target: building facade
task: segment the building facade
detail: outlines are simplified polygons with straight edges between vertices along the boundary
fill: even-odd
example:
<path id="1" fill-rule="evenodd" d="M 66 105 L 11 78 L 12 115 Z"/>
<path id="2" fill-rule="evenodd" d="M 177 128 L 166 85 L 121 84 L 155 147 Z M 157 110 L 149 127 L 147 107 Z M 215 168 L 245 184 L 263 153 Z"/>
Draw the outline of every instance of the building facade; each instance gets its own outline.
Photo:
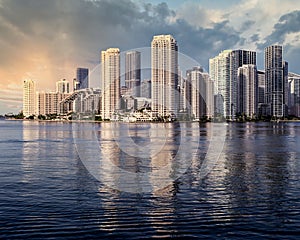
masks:
<path id="1" fill-rule="evenodd" d="M 258 106 L 257 102 L 258 98 L 258 82 L 257 69 L 256 65 L 252 65 L 248 64 L 238 68 L 238 83 L 237 94 L 238 98 L 237 103 L 237 112 L 239 115 L 243 115 L 250 118 L 255 118 L 257 115 Z"/>
<path id="2" fill-rule="evenodd" d="M 205 80 L 203 74 L 203 69 L 200 67 L 194 67 L 190 72 L 190 79 L 189 79 L 191 83 L 191 114 L 193 119 L 196 120 L 200 120 L 201 118 L 202 117 L 206 115 L 206 110 L 205 95 L 206 85 Z"/>
<path id="3" fill-rule="evenodd" d="M 215 95 L 218 96 L 218 99 L 215 99 L 216 105 L 216 112 L 219 114 L 223 115 L 225 117 L 229 117 L 231 116 L 230 109 L 230 56 L 232 51 L 230 50 L 224 50 L 217 56 L 211 59 L 209 59 L 209 73 L 211 78 L 215 83 Z"/>
<path id="4" fill-rule="evenodd" d="M 141 53 L 137 51 L 130 51 L 125 53 L 125 85 L 127 88 L 127 94 L 136 97 L 140 97 L 141 73 Z"/>
<path id="5" fill-rule="evenodd" d="M 266 83 L 265 96 L 265 102 L 267 106 L 267 115 L 282 118 L 285 114 L 285 92 L 284 94 L 285 85 L 283 55 L 282 46 L 278 45 L 273 45 L 265 48 L 265 79 Z"/>
<path id="6" fill-rule="evenodd" d="M 257 98 L 258 104 L 264 104 L 265 102 L 265 72 L 260 70 L 257 70 L 258 84 L 258 94 Z"/>
<path id="7" fill-rule="evenodd" d="M 141 97 L 146 98 L 151 98 L 151 79 L 144 79 L 141 83 Z"/>
<path id="8" fill-rule="evenodd" d="M 151 93 L 152 101 L 152 111 L 163 117 L 173 115 L 177 115 L 178 111 L 178 93 L 177 89 L 178 83 L 178 48 L 177 43 L 174 37 L 170 35 L 159 35 L 153 37 L 151 44 L 151 65 L 152 89 Z"/>
<path id="9" fill-rule="evenodd" d="M 244 50 L 225 50 L 217 56 L 209 60 L 209 67 L 210 75 L 216 86 L 215 91 L 215 95 L 221 95 L 224 101 L 223 106 L 218 106 L 217 105 L 218 109 L 224 109 L 224 117 L 228 118 L 233 120 L 237 112 L 238 98 L 237 94 L 238 72 L 238 68 L 245 64 L 249 64 L 256 65 L 256 52 L 252 51 Z"/>
<path id="10" fill-rule="evenodd" d="M 288 79 L 288 105 L 289 109 L 288 113 L 293 116 L 300 117 L 300 75 L 296 74 L 290 73 Z"/>
<path id="11" fill-rule="evenodd" d="M 26 117 L 37 114 L 36 113 L 36 86 L 35 81 L 31 80 L 24 80 L 23 83 L 23 115 Z"/>
<path id="12" fill-rule="evenodd" d="M 185 94 L 187 103 L 187 107 L 188 111 L 192 118 L 197 121 L 201 120 L 201 118 L 206 117 L 211 118 L 214 114 L 214 84 L 209 75 L 209 74 L 204 72 L 202 67 L 195 67 L 192 69 L 187 71 L 186 85 L 186 89 L 187 93 Z"/>
<path id="13" fill-rule="evenodd" d="M 70 93 L 70 85 L 69 81 L 66 81 L 66 79 L 62 79 L 62 80 L 56 82 L 56 92 L 59 93 L 65 94 L 66 93 Z"/>
<path id="14" fill-rule="evenodd" d="M 88 88 L 89 88 L 89 70 L 86 68 L 77 68 L 76 73 L 76 85 L 75 90 L 83 89 Z"/>
<path id="15" fill-rule="evenodd" d="M 101 51 L 101 82 L 102 100 L 102 104 L 101 113 L 102 119 L 112 119 L 114 114 L 119 110 L 120 106 L 120 97 L 121 99 L 120 90 L 120 50 L 117 48 L 110 48 L 105 51 Z"/>
<path id="16" fill-rule="evenodd" d="M 37 115 L 45 115 L 43 116 L 54 114 L 60 114 L 60 103 L 71 94 L 67 93 L 51 92 L 37 92 L 36 94 L 37 112 L 36 110 Z"/>

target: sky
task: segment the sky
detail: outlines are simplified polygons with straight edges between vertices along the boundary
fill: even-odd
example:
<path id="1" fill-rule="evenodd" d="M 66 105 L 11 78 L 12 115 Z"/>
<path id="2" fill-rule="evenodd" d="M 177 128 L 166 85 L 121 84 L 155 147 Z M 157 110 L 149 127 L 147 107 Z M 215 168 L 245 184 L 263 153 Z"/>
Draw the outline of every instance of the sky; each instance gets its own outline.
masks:
<path id="1" fill-rule="evenodd" d="M 22 108 L 22 84 L 24 79 L 32 79 L 36 81 L 38 90 L 55 90 L 55 82 L 63 78 L 71 81 L 75 77 L 76 67 L 87 67 L 92 69 L 100 63 L 100 51 L 112 47 L 118 47 L 122 52 L 135 48 L 150 47 L 151 41 L 154 35 L 165 34 L 172 34 L 177 41 L 180 51 L 208 69 L 208 60 L 223 50 L 228 49 L 242 49 L 258 51 L 258 68 L 263 70 L 263 51 L 266 46 L 273 44 L 282 44 L 284 48 L 284 59 L 289 62 L 289 70 L 300 74 L 300 0 L 294 0 L 190 0 L 186 1 L 174 0 L 167 1 L 151 0 L 15 0 L 0 0 L 0 115 L 11 112 L 18 113 Z"/>

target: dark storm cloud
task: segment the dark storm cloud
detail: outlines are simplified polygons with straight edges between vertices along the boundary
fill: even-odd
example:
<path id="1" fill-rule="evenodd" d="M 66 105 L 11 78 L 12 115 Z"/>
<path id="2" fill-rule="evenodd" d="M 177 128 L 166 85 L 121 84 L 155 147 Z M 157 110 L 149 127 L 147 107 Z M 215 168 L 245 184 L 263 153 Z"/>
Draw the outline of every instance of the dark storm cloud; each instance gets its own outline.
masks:
<path id="1" fill-rule="evenodd" d="M 139 47 L 149 46 L 153 35 L 160 34 L 172 34 L 177 39 L 180 50 L 194 58 L 204 65 L 208 63 L 208 58 L 213 56 L 223 49 L 229 48 L 242 41 L 237 31 L 230 27 L 228 21 L 216 23 L 210 28 L 194 27 L 182 19 L 171 22 L 168 17 L 175 17 L 175 12 L 169 8 L 166 3 L 155 4 L 140 4 L 127 0 L 118 0 L 82 1 L 66 0 L 62 1 L 54 0 L 29 0 L 25 1 L 19 0 L 5 0 L 0 9 L 0 16 L 2 20 L 0 24 L 1 33 L 6 31 L 5 35 L 1 34 L 1 44 L 8 45 L 14 41 L 15 51 L 26 43 L 36 42 L 35 47 L 36 52 L 42 46 L 46 47 L 49 58 L 54 62 L 59 62 L 64 58 L 80 61 L 90 62 L 99 59 L 99 51 L 111 47 L 119 47 L 123 50 Z"/>
<path id="2" fill-rule="evenodd" d="M 279 21 L 274 26 L 273 32 L 268 36 L 265 39 L 264 43 L 258 45 L 259 48 L 263 48 L 269 45 L 276 43 L 282 44 L 285 40 L 287 36 L 287 34 L 300 32 L 300 11 L 298 10 L 286 14 L 280 17 Z"/>

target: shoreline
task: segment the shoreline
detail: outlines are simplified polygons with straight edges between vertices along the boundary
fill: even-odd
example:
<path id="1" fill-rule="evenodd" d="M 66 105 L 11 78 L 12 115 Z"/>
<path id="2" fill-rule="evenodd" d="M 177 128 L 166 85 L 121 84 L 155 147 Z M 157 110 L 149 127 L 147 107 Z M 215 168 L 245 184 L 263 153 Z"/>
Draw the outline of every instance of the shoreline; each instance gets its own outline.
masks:
<path id="1" fill-rule="evenodd" d="M 45 122 L 58 123 L 56 122 L 63 123 L 117 123 L 132 124 L 151 123 L 187 123 L 185 122 L 193 123 L 197 123 L 201 124 L 208 123 L 225 123 L 234 124 L 253 123 L 259 123 L 263 122 L 268 123 L 266 122 L 273 123 L 287 123 L 300 122 L 300 120 L 275 120 L 265 121 L 261 120 L 257 121 L 243 121 L 245 122 L 231 121 L 217 122 L 209 121 L 205 122 L 195 121 L 175 121 L 171 122 L 153 121 L 141 121 L 135 122 L 115 121 L 104 121 L 84 120 L 41 120 L 33 119 L 35 120 L 29 119 L 24 119 L 4 118 L 0 119 L 0 120 L 7 121 L 17 121 L 36 122 Z"/>

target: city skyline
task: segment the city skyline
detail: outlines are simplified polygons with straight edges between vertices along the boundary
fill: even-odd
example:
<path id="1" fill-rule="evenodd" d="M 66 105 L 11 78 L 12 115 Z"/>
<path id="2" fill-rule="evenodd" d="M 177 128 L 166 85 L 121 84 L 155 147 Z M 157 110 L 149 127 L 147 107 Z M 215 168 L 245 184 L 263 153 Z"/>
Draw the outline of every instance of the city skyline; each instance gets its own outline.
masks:
<path id="1" fill-rule="evenodd" d="M 291 72 L 299 73 L 299 66 L 296 60 L 300 53 L 299 34 L 300 28 L 298 23 L 300 3 L 292 0 L 283 2 L 275 0 L 266 2 L 254 0 L 250 1 L 228 1 L 221 3 L 214 1 L 190 1 L 182 3 L 178 1 L 167 1 L 163 3 L 159 1 L 83 1 L 43 2 L 29 1 L 25 3 L 12 1 L 1 1 L 0 15 L 2 19 L 1 28 L 5 34 L 1 36 L 2 55 L 0 73 L 2 80 L 0 84 L 0 114 L 11 112 L 17 113 L 22 107 L 22 82 L 26 79 L 33 79 L 41 89 L 49 89 L 60 79 L 64 78 L 70 81 L 74 78 L 74 69 L 78 66 L 85 66 L 90 69 L 99 63 L 99 52 L 115 45 L 123 51 L 148 45 L 154 35 L 161 34 L 172 34 L 180 46 L 180 51 L 193 58 L 208 70 L 208 59 L 213 57 L 223 50 L 228 49 L 244 49 L 257 51 L 259 57 L 258 62 L 258 70 L 263 69 L 263 55 L 264 47 L 277 43 L 284 45 L 284 58 L 289 64 L 289 68 Z M 105 18 L 105 12 L 119 13 L 116 18 Z M 79 11 L 84 17 L 74 18 Z M 112 31 L 113 26 L 118 26 L 118 31 Z M 67 14 L 60 14 L 63 10 Z M 88 10 L 91 14 L 87 15 Z"/>

